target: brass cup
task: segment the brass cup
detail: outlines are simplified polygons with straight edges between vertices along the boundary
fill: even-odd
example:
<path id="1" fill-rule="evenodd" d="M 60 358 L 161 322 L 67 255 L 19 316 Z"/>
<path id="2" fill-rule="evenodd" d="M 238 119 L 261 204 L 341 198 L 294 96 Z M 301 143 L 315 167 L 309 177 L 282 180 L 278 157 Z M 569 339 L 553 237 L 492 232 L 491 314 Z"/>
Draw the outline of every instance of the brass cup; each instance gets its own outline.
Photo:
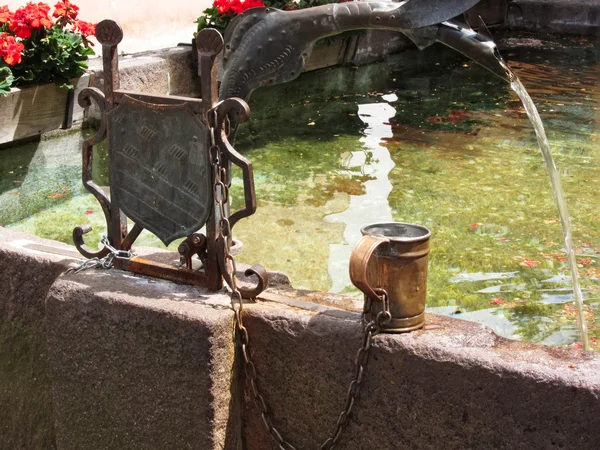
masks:
<path id="1" fill-rule="evenodd" d="M 350 260 L 350 276 L 352 283 L 365 294 L 365 314 L 367 322 L 373 320 L 380 312 L 385 310 L 384 299 L 387 300 L 391 320 L 381 324 L 382 331 L 397 333 L 412 331 L 421 328 L 425 322 L 425 310 L 430 230 L 420 225 L 392 222 L 368 225 L 361 229 L 363 235 L 353 250 Z"/>

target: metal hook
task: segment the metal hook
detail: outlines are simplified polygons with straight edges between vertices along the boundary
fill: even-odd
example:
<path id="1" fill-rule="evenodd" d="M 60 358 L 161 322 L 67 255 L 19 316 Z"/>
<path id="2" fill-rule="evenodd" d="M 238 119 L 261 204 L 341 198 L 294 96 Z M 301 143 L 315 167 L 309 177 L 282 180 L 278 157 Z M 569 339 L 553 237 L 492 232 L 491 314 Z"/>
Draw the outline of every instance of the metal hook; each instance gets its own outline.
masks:
<path id="1" fill-rule="evenodd" d="M 244 298 L 254 298 L 264 291 L 268 286 L 268 273 L 264 267 L 260 265 L 255 265 L 245 270 L 244 275 L 248 277 L 254 275 L 258 278 L 258 282 L 256 286 L 252 287 L 247 287 L 239 286 L 239 290 Z"/>

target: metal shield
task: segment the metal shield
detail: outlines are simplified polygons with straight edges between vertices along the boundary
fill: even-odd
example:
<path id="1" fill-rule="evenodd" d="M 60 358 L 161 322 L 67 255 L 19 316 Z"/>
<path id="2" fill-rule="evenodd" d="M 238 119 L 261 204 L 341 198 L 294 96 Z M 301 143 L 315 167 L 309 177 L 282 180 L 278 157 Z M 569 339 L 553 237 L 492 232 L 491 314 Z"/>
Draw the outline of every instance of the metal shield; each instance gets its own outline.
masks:
<path id="1" fill-rule="evenodd" d="M 126 215 L 136 223 L 155 234 L 166 245 L 178 238 L 187 236 L 205 225 L 212 207 L 212 193 L 211 174 L 208 150 L 208 128 L 194 113 L 187 103 L 170 105 L 149 103 L 124 95 L 119 105 L 108 113 L 111 198 Z"/>

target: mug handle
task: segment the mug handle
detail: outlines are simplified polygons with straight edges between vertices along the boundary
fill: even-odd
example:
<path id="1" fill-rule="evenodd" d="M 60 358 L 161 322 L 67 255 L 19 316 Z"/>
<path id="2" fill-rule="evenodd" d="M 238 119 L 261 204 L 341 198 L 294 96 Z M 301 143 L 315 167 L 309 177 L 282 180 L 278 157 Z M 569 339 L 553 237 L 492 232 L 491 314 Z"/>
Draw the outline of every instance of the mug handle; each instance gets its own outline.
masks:
<path id="1" fill-rule="evenodd" d="M 367 265 L 376 249 L 381 245 L 385 243 L 390 243 L 389 239 L 381 236 L 365 235 L 358 241 L 351 254 L 349 269 L 351 282 L 366 295 L 372 299 L 381 300 L 381 295 L 376 292 L 368 283 L 367 278 Z"/>

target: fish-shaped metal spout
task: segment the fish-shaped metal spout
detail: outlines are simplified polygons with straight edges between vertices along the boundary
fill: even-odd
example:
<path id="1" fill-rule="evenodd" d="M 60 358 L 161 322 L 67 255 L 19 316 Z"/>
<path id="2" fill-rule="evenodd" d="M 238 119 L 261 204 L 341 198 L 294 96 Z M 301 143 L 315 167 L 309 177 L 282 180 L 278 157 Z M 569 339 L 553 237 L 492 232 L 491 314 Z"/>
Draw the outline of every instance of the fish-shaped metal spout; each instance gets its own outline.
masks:
<path id="1" fill-rule="evenodd" d="M 461 53 L 488 70 L 497 76 L 510 83 L 514 80 L 515 76 L 502 57 L 487 28 L 481 19 L 479 28 L 479 32 L 475 32 L 469 25 L 453 20 L 440 23 L 435 40 L 446 45 Z"/>
<path id="2" fill-rule="evenodd" d="M 339 34 L 348 30 L 371 29 L 383 29 L 404 32 L 410 37 L 410 30 L 425 29 L 427 34 L 435 37 L 440 23 L 449 20 L 473 6 L 481 0 L 407 0 L 399 2 L 350 2 L 326 5 L 294 11 L 283 11 L 271 8 L 258 8 L 249 10 L 237 16 L 230 24 L 225 35 L 224 72 L 219 95 L 221 99 L 232 97 L 248 98 L 253 90 L 264 85 L 277 84 L 293 80 L 302 73 L 316 41 L 322 38 Z M 450 32 L 447 40 L 454 36 Z"/>

